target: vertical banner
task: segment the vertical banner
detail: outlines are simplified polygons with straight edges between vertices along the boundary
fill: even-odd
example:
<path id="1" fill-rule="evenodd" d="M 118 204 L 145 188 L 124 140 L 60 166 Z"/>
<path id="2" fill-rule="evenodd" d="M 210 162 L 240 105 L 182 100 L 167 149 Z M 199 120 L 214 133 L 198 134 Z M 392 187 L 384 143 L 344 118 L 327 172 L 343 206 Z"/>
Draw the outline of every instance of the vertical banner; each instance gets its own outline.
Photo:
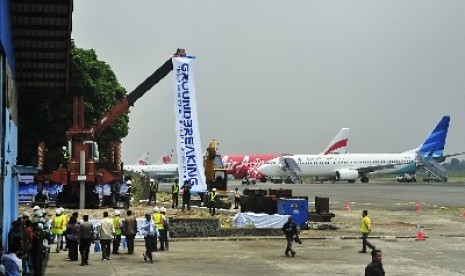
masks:
<path id="1" fill-rule="evenodd" d="M 182 185 L 186 179 L 192 187 L 191 193 L 206 192 L 207 188 L 205 181 L 205 173 L 203 167 L 203 157 L 200 138 L 197 111 L 194 77 L 194 65 L 195 57 L 184 56 L 186 57 L 176 56 L 172 58 L 173 66 L 173 79 L 175 99 L 176 128 L 179 178 L 180 185 Z"/>

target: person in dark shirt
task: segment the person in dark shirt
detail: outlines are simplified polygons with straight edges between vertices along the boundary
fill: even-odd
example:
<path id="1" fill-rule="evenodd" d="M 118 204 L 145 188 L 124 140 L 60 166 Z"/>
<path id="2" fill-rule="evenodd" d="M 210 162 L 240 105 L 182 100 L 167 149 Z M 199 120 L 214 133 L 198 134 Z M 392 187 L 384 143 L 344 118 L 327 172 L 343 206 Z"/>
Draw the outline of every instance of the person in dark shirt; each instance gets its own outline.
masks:
<path id="1" fill-rule="evenodd" d="M 365 276 L 383 276 L 386 274 L 385 273 L 382 262 L 382 254 L 381 250 L 377 249 L 376 249 L 371 252 L 372 257 L 372 261 L 366 266 L 365 271 Z"/>
<path id="2" fill-rule="evenodd" d="M 289 217 L 287 222 L 283 225 L 282 230 L 284 232 L 287 242 L 285 253 L 286 256 L 289 256 L 289 252 L 290 252 L 292 257 L 294 257 L 296 253 L 293 249 L 292 246 L 293 241 L 294 243 L 294 237 L 298 235 L 297 227 L 292 218 L 293 217 Z"/>

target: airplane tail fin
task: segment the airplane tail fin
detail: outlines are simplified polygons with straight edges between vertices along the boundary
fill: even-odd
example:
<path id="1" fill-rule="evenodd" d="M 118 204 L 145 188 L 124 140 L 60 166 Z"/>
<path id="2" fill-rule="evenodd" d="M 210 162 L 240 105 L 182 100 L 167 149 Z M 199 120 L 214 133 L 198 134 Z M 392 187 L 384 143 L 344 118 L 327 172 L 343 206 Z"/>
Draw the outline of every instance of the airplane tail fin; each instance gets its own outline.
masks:
<path id="1" fill-rule="evenodd" d="M 320 153 L 320 154 L 324 155 L 331 154 L 342 154 L 347 153 L 347 149 L 349 134 L 349 128 L 341 128 L 334 138 L 329 144 L 325 150 Z"/>
<path id="2" fill-rule="evenodd" d="M 425 157 L 439 157 L 443 156 L 445 144 L 446 139 L 450 120 L 450 116 L 444 116 L 425 140 L 416 150 L 418 156 Z"/>
<path id="3" fill-rule="evenodd" d="M 147 165 L 148 163 L 149 156 L 149 152 L 147 151 L 145 152 L 143 152 L 141 156 L 139 158 L 137 162 L 140 165 Z"/>
<path id="4" fill-rule="evenodd" d="M 155 164 L 170 164 L 172 160 L 173 156 L 174 150 L 173 148 L 168 148 L 159 159 Z"/>

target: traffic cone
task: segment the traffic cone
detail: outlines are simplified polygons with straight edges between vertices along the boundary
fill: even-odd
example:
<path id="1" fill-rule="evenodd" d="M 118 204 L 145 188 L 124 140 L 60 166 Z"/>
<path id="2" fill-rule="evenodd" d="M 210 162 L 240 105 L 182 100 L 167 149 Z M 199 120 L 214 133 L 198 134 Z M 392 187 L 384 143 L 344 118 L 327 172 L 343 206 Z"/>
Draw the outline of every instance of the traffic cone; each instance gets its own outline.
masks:
<path id="1" fill-rule="evenodd" d="M 415 204 L 415 208 L 416 212 L 421 212 L 422 208 L 421 210 L 421 206 L 419 202 L 417 201 Z"/>
<path id="2" fill-rule="evenodd" d="M 420 224 L 418 227 L 418 232 L 416 237 L 416 241 L 425 241 L 424 232 L 423 234 L 423 229 Z"/>
<path id="3" fill-rule="evenodd" d="M 345 204 L 344 210 L 347 211 L 351 211 L 350 205 L 349 204 L 349 200 L 348 202 L 346 199 Z"/>

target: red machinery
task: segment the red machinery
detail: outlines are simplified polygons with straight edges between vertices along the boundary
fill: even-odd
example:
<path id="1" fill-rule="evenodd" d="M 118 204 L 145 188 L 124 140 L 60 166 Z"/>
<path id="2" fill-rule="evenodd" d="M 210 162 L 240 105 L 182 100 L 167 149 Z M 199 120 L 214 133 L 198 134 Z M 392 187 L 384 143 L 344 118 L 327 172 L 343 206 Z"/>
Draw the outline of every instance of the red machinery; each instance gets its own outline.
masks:
<path id="1" fill-rule="evenodd" d="M 98 146 L 94 139 L 103 132 L 112 123 L 120 116 L 129 110 L 129 107 L 169 73 L 173 68 L 171 57 L 165 63 L 143 82 L 130 93 L 122 99 L 96 123 L 93 126 L 86 128 L 84 117 L 84 100 L 82 97 L 73 99 L 73 126 L 66 132 L 67 146 L 67 150 L 69 154 L 69 164 L 65 165 L 50 173 L 39 173 L 37 177 L 39 183 L 51 181 L 63 184 L 63 192 L 59 194 L 57 201 L 57 205 L 77 208 L 91 208 L 99 206 L 99 199 L 95 189 L 95 184 L 111 184 L 112 191 L 118 190 L 113 187 L 120 185 L 123 181 L 123 172 L 121 162 L 121 142 L 115 142 L 109 147 L 106 158 L 99 158 Z M 45 145 L 42 141 L 38 148 L 39 156 L 43 156 L 45 151 Z M 185 49 L 178 49 L 175 55 L 180 56 L 185 56 Z M 44 158 L 39 158 L 38 168 L 43 168 Z M 114 194 L 110 201 L 110 205 L 114 205 Z"/>

